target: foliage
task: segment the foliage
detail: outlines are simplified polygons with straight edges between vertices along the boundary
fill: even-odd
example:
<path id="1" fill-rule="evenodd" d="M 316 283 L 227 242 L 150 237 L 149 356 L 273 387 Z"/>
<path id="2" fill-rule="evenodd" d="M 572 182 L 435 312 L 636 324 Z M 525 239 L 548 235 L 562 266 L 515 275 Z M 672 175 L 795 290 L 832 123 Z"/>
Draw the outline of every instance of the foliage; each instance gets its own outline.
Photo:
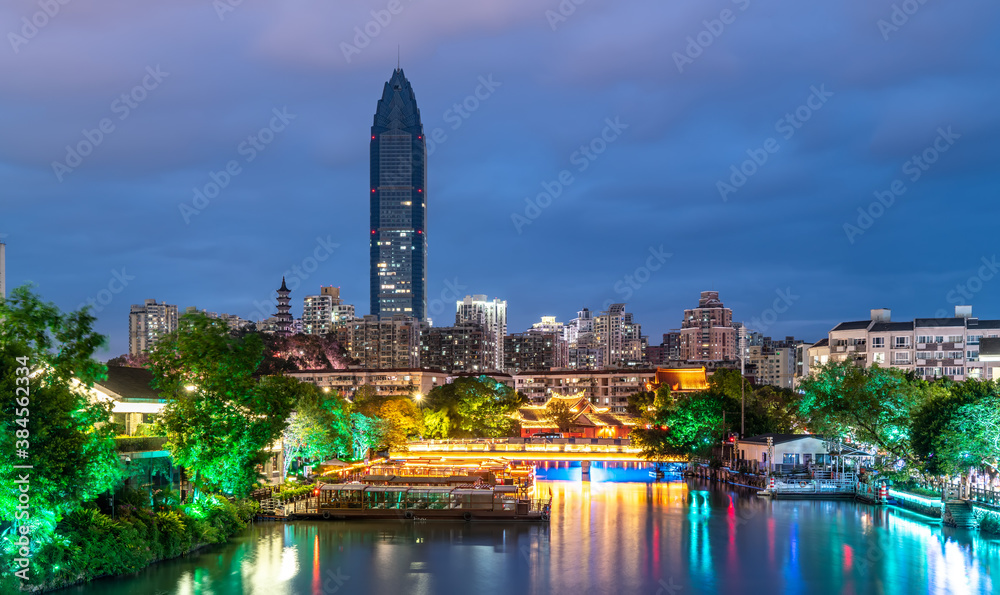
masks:
<path id="1" fill-rule="evenodd" d="M 513 389 L 487 376 L 458 378 L 454 382 L 436 387 L 429 392 L 425 400 L 432 411 L 445 411 L 450 422 L 450 432 L 448 437 L 501 437 L 517 435 L 519 429 L 516 420 L 511 416 L 522 405 L 522 397 Z"/>
<path id="2" fill-rule="evenodd" d="M 424 413 L 425 437 L 433 439 L 444 439 L 449 437 L 453 427 L 450 416 L 445 408 L 438 410 L 426 410 Z"/>
<path id="3" fill-rule="evenodd" d="M 257 335 L 264 344 L 264 358 L 258 371 L 259 375 L 272 375 L 310 369 L 323 369 L 327 370 L 346 369 L 347 359 L 345 351 L 333 335 L 315 335 L 297 334 L 286 337 L 273 333 L 240 332 L 242 336 Z"/>
<path id="4" fill-rule="evenodd" d="M 664 410 L 670 407 L 674 402 L 669 385 L 665 384 L 661 384 L 655 391 L 644 391 L 632 394 L 627 397 L 626 413 L 634 417 L 645 419 L 649 419 L 656 411 Z"/>
<path id="5" fill-rule="evenodd" d="M 927 461 L 927 467 L 931 472 L 950 475 L 964 473 L 975 467 L 988 467 L 996 471 L 1000 462 L 1000 388 L 995 381 L 966 380 L 963 384 L 952 386 L 953 406 L 947 414 L 942 414 L 938 425 L 940 429 L 931 440 L 931 451 Z"/>
<path id="6" fill-rule="evenodd" d="M 349 415 L 354 454 L 353 459 L 358 460 L 369 458 L 371 451 L 378 448 L 383 442 L 385 424 L 378 418 L 355 412 Z"/>
<path id="7" fill-rule="evenodd" d="M 302 456 L 307 458 L 324 460 L 334 457 L 348 457 L 353 453 L 351 429 L 347 411 L 349 404 L 338 391 L 324 392 L 312 384 L 300 382 L 297 387 L 298 393 L 296 407 L 284 432 L 285 464 L 286 473 L 293 456 Z"/>
<path id="8" fill-rule="evenodd" d="M 106 366 L 112 366 L 138 368 L 143 368 L 147 367 L 149 362 L 148 355 L 145 353 L 135 355 L 131 354 L 124 354 L 108 360 Z"/>
<path id="9" fill-rule="evenodd" d="M 167 432 L 168 447 L 175 462 L 192 472 L 196 486 L 242 496 L 248 494 L 257 478 L 257 469 L 270 455 L 264 451 L 280 437 L 299 391 L 299 381 L 295 378 L 268 376 L 259 381 L 253 377 L 263 357 L 263 345 L 258 335 L 232 336 L 225 321 L 209 318 L 199 312 L 181 316 L 179 330 L 160 339 L 150 355 L 150 367 L 153 372 L 153 384 L 168 401 L 159 422 Z"/>
<path id="10" fill-rule="evenodd" d="M 887 471 L 898 469 L 905 465 L 914 466 L 919 464 L 910 447 L 910 419 L 926 398 L 927 384 L 917 380 L 898 369 L 877 367 L 863 368 L 847 362 L 829 364 L 820 368 L 817 373 L 803 381 L 801 388 L 804 394 L 800 406 L 800 414 L 808 421 L 812 432 L 845 438 L 864 445 L 871 445 L 886 455 L 882 467 Z"/>
<path id="11" fill-rule="evenodd" d="M 671 441 L 670 431 L 657 427 L 647 429 L 641 428 L 633 430 L 630 435 L 633 444 L 641 449 L 641 455 L 644 459 L 657 462 L 662 461 L 672 456 L 683 454 L 687 454 L 674 447 Z"/>
<path id="12" fill-rule="evenodd" d="M 0 483 L 6 487 L 0 494 L 0 518 L 30 526 L 35 545 L 45 542 L 58 521 L 115 484 L 122 477 L 110 423 L 110 405 L 89 402 L 87 390 L 106 377 L 106 368 L 93 358 L 94 350 L 103 344 L 104 338 L 93 331 L 94 317 L 85 309 L 66 314 L 50 303 L 44 303 L 28 286 L 13 289 L 8 300 L 0 300 L 0 404 Z M 29 475 L 31 502 L 30 510 L 18 510 L 17 490 L 6 488 L 25 475 Z M 15 465 L 33 465 L 31 470 L 14 469 Z M 17 450 L 27 451 L 27 458 L 17 457 Z"/>
<path id="13" fill-rule="evenodd" d="M 118 506 L 114 520 L 94 507 L 76 509 L 57 525 L 54 539 L 45 544 L 32 558 L 28 586 L 33 589 L 51 589 L 107 575 L 119 575 L 133 573 L 158 560 L 176 557 L 204 544 L 221 542 L 246 527 L 259 505 L 252 501 L 230 502 L 223 498 L 212 497 L 184 510 L 174 509 L 155 512 L 151 509 L 126 505 Z M 10 568 L 10 555 L 4 558 L 5 568 Z"/>
<path id="14" fill-rule="evenodd" d="M 545 419 L 554 425 L 562 432 L 568 431 L 576 415 L 565 400 L 559 399 L 552 399 L 546 404 L 545 411 Z"/>
<path id="15" fill-rule="evenodd" d="M 368 434 L 362 438 L 371 441 L 369 446 L 378 450 L 397 448 L 403 448 L 410 437 L 421 435 L 424 429 L 422 412 L 410 397 L 379 394 L 371 385 L 364 385 L 355 392 L 351 411 L 370 419 L 378 419 L 377 423 L 367 422 L 361 425 Z M 355 431 L 354 439 L 360 438 Z"/>

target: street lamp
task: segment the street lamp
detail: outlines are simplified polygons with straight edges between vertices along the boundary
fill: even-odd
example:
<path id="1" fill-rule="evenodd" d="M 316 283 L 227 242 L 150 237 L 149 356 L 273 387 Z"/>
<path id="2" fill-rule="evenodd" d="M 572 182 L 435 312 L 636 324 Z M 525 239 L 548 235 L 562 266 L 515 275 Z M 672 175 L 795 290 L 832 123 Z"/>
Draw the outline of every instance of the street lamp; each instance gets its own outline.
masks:
<path id="1" fill-rule="evenodd" d="M 417 406 L 422 408 L 422 401 L 424 396 L 419 392 L 418 392 L 413 395 L 414 401 L 419 405 Z"/>

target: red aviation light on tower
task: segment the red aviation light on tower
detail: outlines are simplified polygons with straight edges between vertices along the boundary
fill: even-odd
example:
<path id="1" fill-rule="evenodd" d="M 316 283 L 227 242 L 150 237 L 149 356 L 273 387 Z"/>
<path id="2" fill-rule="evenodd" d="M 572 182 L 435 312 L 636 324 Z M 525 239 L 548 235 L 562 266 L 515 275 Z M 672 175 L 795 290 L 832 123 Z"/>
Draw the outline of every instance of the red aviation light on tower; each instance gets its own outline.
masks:
<path id="1" fill-rule="evenodd" d="M 372 135 L 372 140 L 375 140 L 376 136 L 375 138 L 375 135 Z"/>
<path id="2" fill-rule="evenodd" d="M 372 229 L 371 232 L 371 234 L 375 234 L 376 232 L 376 230 Z"/>

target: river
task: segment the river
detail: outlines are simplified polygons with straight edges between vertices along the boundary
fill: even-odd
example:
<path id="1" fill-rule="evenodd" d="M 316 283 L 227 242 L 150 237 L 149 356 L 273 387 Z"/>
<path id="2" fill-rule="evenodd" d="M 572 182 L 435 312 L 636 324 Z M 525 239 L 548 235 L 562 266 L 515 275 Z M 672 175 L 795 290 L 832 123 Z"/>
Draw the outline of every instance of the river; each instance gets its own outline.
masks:
<path id="1" fill-rule="evenodd" d="M 89 595 L 203 595 L 460 594 L 617 594 L 679 595 L 688 593 L 881 594 L 954 593 L 1000 593 L 1000 540 L 983 538 L 972 531 L 948 528 L 908 511 L 840 501 L 771 501 L 756 497 L 753 491 L 673 477 L 650 483 L 646 469 L 632 465 L 625 468 L 594 467 L 589 482 L 580 481 L 580 467 L 540 468 L 538 487 L 542 494 L 553 493 L 551 524 L 455 522 L 308 522 L 256 524 L 227 544 L 205 549 L 189 557 L 160 563 L 131 576 L 106 579 L 61 591 Z"/>

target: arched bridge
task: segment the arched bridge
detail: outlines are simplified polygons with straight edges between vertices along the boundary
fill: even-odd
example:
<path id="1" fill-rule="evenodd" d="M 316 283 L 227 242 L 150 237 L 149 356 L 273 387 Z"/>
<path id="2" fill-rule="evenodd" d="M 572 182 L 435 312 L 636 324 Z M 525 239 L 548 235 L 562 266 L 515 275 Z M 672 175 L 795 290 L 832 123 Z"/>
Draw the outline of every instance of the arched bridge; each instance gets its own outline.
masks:
<path id="1" fill-rule="evenodd" d="M 638 447 L 632 445 L 629 439 L 563 438 L 501 438 L 495 439 L 443 440 L 427 440 L 410 442 L 406 451 L 399 450 L 390 452 L 390 459 L 436 458 L 457 460 L 470 459 L 503 458 L 520 461 L 574 461 L 645 462 Z M 680 456 L 664 460 L 666 462 L 687 462 L 687 458 Z"/>

